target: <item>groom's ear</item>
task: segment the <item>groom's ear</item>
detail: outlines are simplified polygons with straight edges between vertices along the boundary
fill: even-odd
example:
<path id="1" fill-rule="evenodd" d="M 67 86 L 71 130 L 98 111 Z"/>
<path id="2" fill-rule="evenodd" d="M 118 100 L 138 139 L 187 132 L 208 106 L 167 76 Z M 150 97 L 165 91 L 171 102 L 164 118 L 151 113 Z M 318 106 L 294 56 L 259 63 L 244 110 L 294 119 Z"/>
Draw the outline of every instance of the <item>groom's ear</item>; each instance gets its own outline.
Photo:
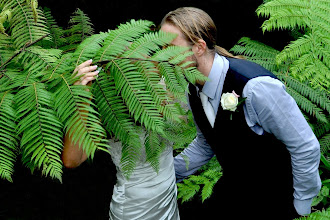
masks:
<path id="1" fill-rule="evenodd" d="M 207 49 L 207 47 L 206 43 L 203 39 L 199 39 L 194 45 L 193 47 L 193 51 L 195 55 L 196 56 L 200 56 L 204 55 Z"/>

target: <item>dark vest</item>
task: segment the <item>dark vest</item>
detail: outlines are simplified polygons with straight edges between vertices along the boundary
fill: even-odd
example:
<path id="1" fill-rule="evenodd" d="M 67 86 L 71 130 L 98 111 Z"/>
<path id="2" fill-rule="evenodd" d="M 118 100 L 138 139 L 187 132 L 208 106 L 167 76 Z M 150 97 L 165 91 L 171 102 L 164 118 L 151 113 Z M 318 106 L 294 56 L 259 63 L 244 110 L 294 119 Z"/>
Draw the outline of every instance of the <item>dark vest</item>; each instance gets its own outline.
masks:
<path id="1" fill-rule="evenodd" d="M 195 86 L 191 85 L 189 87 L 190 92 L 189 99 L 190 105 L 196 122 L 198 126 L 215 153 L 218 160 L 223 169 L 223 175 L 219 181 L 216 190 L 216 196 L 220 199 L 216 202 L 223 205 L 225 210 L 234 211 L 229 205 L 238 201 L 242 202 L 245 208 L 242 211 L 256 210 L 252 207 L 260 207 L 266 213 L 272 213 L 279 209 L 285 209 L 292 205 L 293 197 L 293 187 L 291 163 L 290 155 L 285 146 L 271 134 L 258 135 L 252 131 L 246 122 L 243 109 L 243 105 L 238 106 L 236 113 L 228 110 L 223 110 L 220 103 L 213 129 L 207 119 L 200 101 L 196 94 Z M 222 93 L 234 91 L 241 96 L 246 83 L 253 78 L 263 76 L 268 76 L 275 78 L 277 77 L 261 66 L 246 60 L 227 58 L 229 62 L 229 69 L 226 76 Z"/>

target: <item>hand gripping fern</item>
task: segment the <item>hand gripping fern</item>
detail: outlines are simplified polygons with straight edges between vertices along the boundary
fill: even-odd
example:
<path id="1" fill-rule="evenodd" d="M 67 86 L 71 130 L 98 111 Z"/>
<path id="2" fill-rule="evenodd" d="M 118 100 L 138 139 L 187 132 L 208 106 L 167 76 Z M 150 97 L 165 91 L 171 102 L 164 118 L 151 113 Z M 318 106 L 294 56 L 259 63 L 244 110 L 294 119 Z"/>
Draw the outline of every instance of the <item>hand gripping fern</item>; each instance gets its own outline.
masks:
<path id="1" fill-rule="evenodd" d="M 74 50 L 63 46 L 64 41 L 69 42 L 69 38 L 59 39 L 59 34 L 54 34 L 51 30 L 61 31 L 56 24 L 47 10 L 46 18 L 41 9 L 37 9 L 35 1 L 11 0 L 0 0 L 0 13 L 8 9 L 12 15 L 10 22 L 1 23 L 5 29 L 0 36 L 0 154 L 0 176 L 11 181 L 15 160 L 20 153 L 23 163 L 32 169 L 40 169 L 46 175 L 61 180 L 62 164 L 60 157 L 63 145 L 62 137 L 66 133 L 83 148 L 89 157 L 92 159 L 96 150 L 108 150 L 108 136 L 118 138 L 123 144 L 122 165 L 127 177 L 132 172 L 142 147 L 146 147 L 147 159 L 156 170 L 158 166 L 158 158 L 163 148 L 163 142 L 168 134 L 164 129 L 170 125 L 179 125 L 181 108 L 175 102 L 183 97 L 188 81 L 206 80 L 195 68 L 188 67 L 188 63 L 183 60 L 192 53 L 186 48 L 168 46 L 175 36 L 167 33 L 151 31 L 152 21 L 134 20 L 121 25 L 117 29 L 93 35 L 91 30 L 84 32 L 86 28 L 77 24 L 87 20 L 86 15 L 79 10 L 73 15 L 81 19 L 71 21 L 79 26 L 70 28 L 68 36 L 79 34 L 81 43 L 75 42 Z M 77 79 L 71 75 L 75 66 L 90 58 L 102 68 L 99 77 L 91 87 L 72 85 Z M 148 131 L 147 143 L 140 143 L 138 135 L 140 125 Z M 160 81 L 165 81 L 166 88 Z"/>

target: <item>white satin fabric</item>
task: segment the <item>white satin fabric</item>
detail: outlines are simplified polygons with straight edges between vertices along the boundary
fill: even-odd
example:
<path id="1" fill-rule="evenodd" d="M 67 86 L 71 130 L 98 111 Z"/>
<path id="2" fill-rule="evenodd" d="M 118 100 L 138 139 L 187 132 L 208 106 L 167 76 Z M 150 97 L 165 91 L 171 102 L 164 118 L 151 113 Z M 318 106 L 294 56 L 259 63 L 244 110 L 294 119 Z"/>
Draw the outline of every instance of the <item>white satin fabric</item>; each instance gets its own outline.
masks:
<path id="1" fill-rule="evenodd" d="M 111 220 L 180 220 L 177 202 L 177 192 L 172 149 L 171 147 L 167 147 L 160 157 L 160 168 L 158 173 L 151 167 L 149 163 L 145 162 L 145 152 L 142 156 L 130 178 L 126 179 L 121 170 L 120 166 L 121 150 L 121 146 L 120 142 L 114 142 L 112 139 L 110 142 L 112 159 L 117 169 L 117 184 L 114 186 L 109 215 Z"/>

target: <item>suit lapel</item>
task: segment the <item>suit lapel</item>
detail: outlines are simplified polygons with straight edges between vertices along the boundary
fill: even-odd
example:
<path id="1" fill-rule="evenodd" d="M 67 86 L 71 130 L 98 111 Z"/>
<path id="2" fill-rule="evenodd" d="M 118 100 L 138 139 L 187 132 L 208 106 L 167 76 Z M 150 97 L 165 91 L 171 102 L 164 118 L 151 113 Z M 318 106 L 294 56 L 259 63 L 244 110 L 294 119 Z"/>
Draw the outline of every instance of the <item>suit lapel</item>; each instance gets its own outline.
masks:
<path id="1" fill-rule="evenodd" d="M 194 118 L 195 121 L 201 131 L 206 138 L 207 139 L 208 139 L 211 137 L 208 135 L 212 129 L 212 128 L 209 122 L 205 113 L 200 99 L 197 95 L 196 89 L 194 85 L 190 84 L 189 85 L 189 101 L 190 105 Z"/>

